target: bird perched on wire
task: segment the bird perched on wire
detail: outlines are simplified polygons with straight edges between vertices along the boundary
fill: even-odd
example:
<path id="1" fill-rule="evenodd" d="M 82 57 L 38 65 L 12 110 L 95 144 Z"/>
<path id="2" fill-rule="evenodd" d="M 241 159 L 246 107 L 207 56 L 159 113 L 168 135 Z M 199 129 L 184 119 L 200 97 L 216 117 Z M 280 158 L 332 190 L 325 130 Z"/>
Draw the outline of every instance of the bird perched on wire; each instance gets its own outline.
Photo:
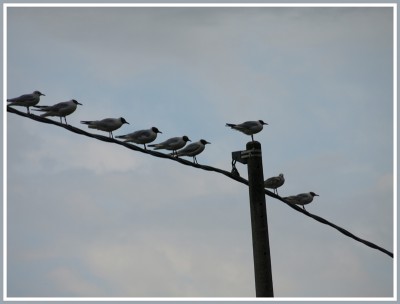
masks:
<path id="1" fill-rule="evenodd" d="M 162 142 L 161 143 L 148 145 L 150 147 L 154 147 L 154 150 L 164 149 L 168 150 L 172 150 L 172 155 L 176 154 L 176 151 L 184 147 L 188 141 L 192 141 L 186 136 L 181 136 L 183 137 L 174 137 L 166 140 Z"/>
<path id="2" fill-rule="evenodd" d="M 186 156 L 193 157 L 193 162 L 197 164 L 198 164 L 196 157 L 199 154 L 205 149 L 205 145 L 210 143 L 203 139 L 202 139 L 198 141 L 190 144 L 189 145 L 182 149 L 177 151 L 176 155 L 177 157 L 182 156 Z"/>
<path id="3" fill-rule="evenodd" d="M 120 136 L 116 136 L 116 138 L 119 138 L 124 140 L 124 142 L 132 142 L 138 144 L 143 144 L 145 150 L 147 149 L 146 144 L 152 142 L 157 138 L 157 133 L 163 133 L 156 128 L 157 127 L 152 127 L 152 128 L 144 130 L 140 130 L 136 131 L 135 132 Z"/>
<path id="4" fill-rule="evenodd" d="M 7 99 L 7 102 L 9 102 L 8 106 L 23 106 L 27 108 L 27 113 L 30 114 L 30 112 L 29 107 L 34 106 L 38 104 L 40 100 L 40 96 L 45 96 L 45 94 L 44 94 L 39 91 L 35 91 L 31 94 L 25 94 L 15 98 Z"/>
<path id="5" fill-rule="evenodd" d="M 258 121 L 247 121 L 243 123 L 239 124 L 233 124 L 227 123 L 226 126 L 230 127 L 247 135 L 250 135 L 252 139 L 254 142 L 253 135 L 259 132 L 263 129 L 263 125 L 268 125 L 268 124 L 261 120 L 256 120 Z"/>
<path id="6" fill-rule="evenodd" d="M 72 114 L 76 109 L 78 104 L 79 105 L 83 105 L 74 99 L 71 99 L 73 100 L 58 103 L 54 105 L 50 106 L 34 106 L 34 110 L 44 112 L 46 112 L 40 115 L 42 117 L 55 116 L 59 116 L 60 118 L 60 123 L 62 123 L 62 117 L 64 117 L 65 123 L 66 124 L 68 124 L 66 118 L 66 116 Z"/>
<path id="7" fill-rule="evenodd" d="M 279 195 L 278 194 L 277 188 L 281 187 L 284 184 L 285 180 L 284 176 L 282 173 L 278 175 L 280 176 L 271 177 L 264 181 L 264 187 L 269 189 L 273 189 L 275 194 Z"/>
<path id="8" fill-rule="evenodd" d="M 307 209 L 303 206 L 312 202 L 314 197 L 319 195 L 313 192 L 307 192 L 309 193 L 304 193 L 293 196 L 285 197 L 283 199 L 290 203 L 302 206 L 305 211 Z"/>
<path id="9" fill-rule="evenodd" d="M 102 120 L 90 121 L 81 121 L 82 124 L 84 124 L 88 125 L 88 128 L 95 129 L 107 132 L 109 132 L 109 137 L 113 138 L 112 130 L 113 131 L 114 131 L 121 127 L 124 124 L 129 124 L 124 118 L 120 117 L 121 118 L 107 118 Z"/>

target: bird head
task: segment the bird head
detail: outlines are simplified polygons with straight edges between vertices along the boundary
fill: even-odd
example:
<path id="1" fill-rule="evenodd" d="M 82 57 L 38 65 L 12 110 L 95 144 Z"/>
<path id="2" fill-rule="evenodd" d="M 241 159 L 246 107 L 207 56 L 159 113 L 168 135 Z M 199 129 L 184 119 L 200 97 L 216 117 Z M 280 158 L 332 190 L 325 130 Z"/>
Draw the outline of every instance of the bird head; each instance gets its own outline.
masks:
<path id="1" fill-rule="evenodd" d="M 36 90 L 36 91 L 33 92 L 33 94 L 41 96 L 45 96 L 45 94 L 41 93 L 41 92 Z"/>
<path id="2" fill-rule="evenodd" d="M 159 131 L 159 129 L 155 127 L 153 127 L 151 128 L 153 132 L 157 133 L 161 133 L 163 132 Z"/>
<path id="3" fill-rule="evenodd" d="M 189 141 L 191 141 L 186 135 L 181 138 L 186 142 Z"/>
<path id="4" fill-rule="evenodd" d="M 263 125 L 268 125 L 268 123 L 266 123 L 262 120 L 259 120 L 259 124 L 260 123 Z"/>
<path id="5" fill-rule="evenodd" d="M 313 192 L 310 192 L 310 195 L 314 197 L 315 196 L 319 196 L 319 195 Z"/>
<path id="6" fill-rule="evenodd" d="M 212 143 L 205 141 L 207 140 L 201 139 L 200 141 L 203 145 L 210 144 Z"/>
<path id="7" fill-rule="evenodd" d="M 74 104 L 79 105 L 83 105 L 77 101 L 78 100 L 73 99 L 71 100 Z"/>
<path id="8" fill-rule="evenodd" d="M 124 124 L 129 124 L 124 118 L 120 117 L 121 122 Z"/>

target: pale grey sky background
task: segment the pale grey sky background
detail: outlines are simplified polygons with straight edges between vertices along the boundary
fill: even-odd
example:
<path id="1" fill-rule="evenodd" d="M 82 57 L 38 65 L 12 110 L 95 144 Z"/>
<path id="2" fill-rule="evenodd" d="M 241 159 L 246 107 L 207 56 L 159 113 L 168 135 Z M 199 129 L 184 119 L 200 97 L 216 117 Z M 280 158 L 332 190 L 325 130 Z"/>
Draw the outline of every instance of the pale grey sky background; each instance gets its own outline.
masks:
<path id="1" fill-rule="evenodd" d="M 287 182 L 278 192 L 283 196 L 313 191 L 320 195 L 307 209 L 393 252 L 393 21 L 391 8 L 10 8 L 8 12 L 8 98 L 39 90 L 45 94 L 40 103 L 46 105 L 75 98 L 84 105 L 68 118 L 70 124 L 86 129 L 79 121 L 123 116 L 130 124 L 113 133 L 118 135 L 153 126 L 162 130 L 157 142 L 173 136 L 187 135 L 193 140 L 204 138 L 212 143 L 198 158 L 198 162 L 230 171 L 231 152 L 244 149 L 249 137 L 226 128 L 225 123 L 262 119 L 270 124 L 254 138 L 262 143 L 265 178 L 284 172 Z M 8 114 L 8 295 L 12 297 L 82 297 L 86 296 L 165 297 L 254 297 L 254 286 L 250 216 L 247 188 L 223 176 L 134 152 L 119 146 L 76 135 L 63 129 Z M 289 208 L 281 202 L 267 197 L 275 297 L 391 297 L 393 293 L 393 260 L 384 254 L 369 248 Z M 247 167 L 238 164 L 242 176 L 247 177 Z"/>

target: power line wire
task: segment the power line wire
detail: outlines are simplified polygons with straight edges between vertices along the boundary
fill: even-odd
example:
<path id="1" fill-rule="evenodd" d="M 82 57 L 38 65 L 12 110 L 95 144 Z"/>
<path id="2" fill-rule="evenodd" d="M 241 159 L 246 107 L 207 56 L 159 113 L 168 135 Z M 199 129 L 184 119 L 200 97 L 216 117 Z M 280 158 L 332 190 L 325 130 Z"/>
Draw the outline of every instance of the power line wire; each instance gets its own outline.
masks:
<path id="1" fill-rule="evenodd" d="M 73 126 L 60 123 L 49 119 L 34 115 L 21 112 L 11 107 L 7 107 L 8 112 L 32 119 L 36 121 L 48 124 L 52 124 L 61 127 L 77 134 L 87 136 L 105 142 L 114 143 L 135 151 L 151 155 L 159 158 L 163 158 L 178 162 L 185 165 L 208 171 L 216 172 L 224 175 L 236 181 L 244 184 L 248 186 L 248 181 L 236 174 L 217 168 L 211 166 L 196 164 L 187 160 L 176 157 L 166 154 L 151 150 L 146 150 L 134 145 L 117 140 L 106 136 L 89 133 Z M 265 194 L 271 197 L 281 201 L 290 207 L 319 222 L 332 227 L 347 236 L 370 247 L 382 252 L 393 258 L 393 253 L 373 243 L 358 237 L 345 229 L 338 226 L 317 215 L 311 213 L 297 206 L 286 201 L 281 197 L 268 190 L 265 189 Z"/>

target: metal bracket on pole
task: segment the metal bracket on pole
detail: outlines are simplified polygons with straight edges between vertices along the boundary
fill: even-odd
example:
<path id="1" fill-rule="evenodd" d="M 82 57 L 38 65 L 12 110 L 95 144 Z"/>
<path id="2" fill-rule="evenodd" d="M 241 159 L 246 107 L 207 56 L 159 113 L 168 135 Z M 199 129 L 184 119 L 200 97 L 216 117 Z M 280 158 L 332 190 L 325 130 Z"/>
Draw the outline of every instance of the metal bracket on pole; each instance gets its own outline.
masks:
<path id="1" fill-rule="evenodd" d="M 261 157 L 262 153 L 260 149 L 256 149 L 252 148 L 254 149 L 242 151 L 238 151 L 232 152 L 232 160 L 236 162 L 237 161 L 243 164 L 247 164 L 248 162 L 248 158 L 255 157 Z"/>

